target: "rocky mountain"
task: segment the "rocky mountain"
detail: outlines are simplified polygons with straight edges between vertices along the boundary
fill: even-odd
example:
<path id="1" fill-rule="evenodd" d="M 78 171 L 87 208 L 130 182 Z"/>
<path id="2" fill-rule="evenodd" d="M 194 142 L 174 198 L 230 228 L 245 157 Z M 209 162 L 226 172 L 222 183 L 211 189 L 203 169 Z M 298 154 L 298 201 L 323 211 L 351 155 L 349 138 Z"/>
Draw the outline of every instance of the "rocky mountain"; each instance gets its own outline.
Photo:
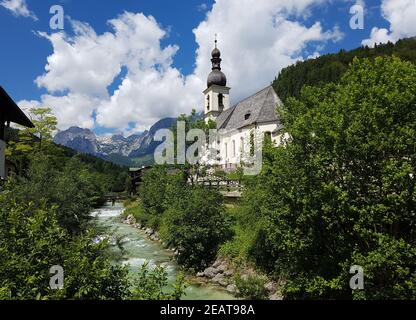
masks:
<path id="1" fill-rule="evenodd" d="M 148 159 L 160 142 L 154 142 L 155 133 L 160 129 L 171 128 L 176 120 L 175 118 L 164 118 L 155 123 L 149 130 L 144 132 L 135 134 L 128 137 L 119 134 L 105 137 L 98 136 L 90 130 L 77 127 L 72 127 L 66 130 L 58 132 L 53 139 L 55 143 L 66 146 L 79 152 L 96 156 L 113 162 L 122 165 L 130 166 L 139 164 L 137 158 L 143 157 Z"/>

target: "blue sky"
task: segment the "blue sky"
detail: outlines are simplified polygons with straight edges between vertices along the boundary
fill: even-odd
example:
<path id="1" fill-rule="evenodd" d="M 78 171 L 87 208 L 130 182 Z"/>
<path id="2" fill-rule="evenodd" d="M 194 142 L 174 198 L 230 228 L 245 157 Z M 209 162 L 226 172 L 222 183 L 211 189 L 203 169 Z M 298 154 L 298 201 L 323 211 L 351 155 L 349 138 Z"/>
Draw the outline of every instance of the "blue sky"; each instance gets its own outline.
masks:
<path id="1" fill-rule="evenodd" d="M 12 97 L 27 109 L 29 105 L 49 103 L 57 114 L 63 129 L 71 125 L 90 127 L 98 133 L 120 132 L 128 134 L 145 129 L 160 117 L 174 115 L 198 107 L 206 76 L 209 71 L 209 53 L 213 45 L 214 33 L 219 33 L 219 48 L 223 49 L 224 71 L 227 75 L 235 101 L 251 94 L 262 85 L 267 85 L 281 68 L 299 59 L 318 54 L 330 53 L 358 47 L 366 39 L 383 42 L 414 34 L 414 28 L 402 21 L 395 21 L 398 10 L 414 13 L 415 0 L 378 0 L 374 1 L 324 0 L 255 0 L 241 0 L 241 5 L 231 3 L 237 0 L 183 0 L 179 1 L 161 0 L 25 0 L 0 0 L 0 4 L 13 1 L 29 10 L 17 12 L 0 5 L 0 33 L 2 41 L 0 53 L 0 83 Z M 114 58 L 120 60 L 109 73 L 102 71 L 112 64 L 113 60 L 105 61 L 89 70 L 88 59 L 97 59 L 89 51 L 110 50 L 104 33 L 115 35 L 114 26 L 108 21 L 116 18 L 126 29 L 133 25 L 136 30 L 111 40 L 117 48 L 125 50 Z M 62 5 L 66 15 L 64 35 L 51 39 L 55 31 L 49 28 L 50 7 L 56 4 Z M 348 10 L 357 2 L 365 6 L 365 26 L 363 30 L 352 30 L 349 25 L 351 17 Z M 278 17 L 279 27 L 272 29 L 261 21 L 269 17 L 272 9 Z M 88 27 L 95 33 L 76 34 L 72 20 Z M 87 74 L 104 77 L 89 89 Z M 157 50 L 150 62 L 140 54 L 140 50 Z M 62 62 L 65 68 L 46 60 L 51 56 Z M 73 68 L 70 62 L 86 58 L 85 62 Z M 276 60 L 266 58 L 273 54 L 270 48 L 276 46 Z M 128 41 L 143 41 L 147 44 L 139 47 Z M 77 77 L 88 85 L 81 87 L 76 85 Z M 292 42 L 289 33 L 299 27 L 298 34 L 294 33 Z M 265 35 L 263 30 L 273 30 L 274 35 Z M 139 67 L 134 64 L 134 59 L 142 61 Z M 88 45 L 81 44 L 87 38 Z M 34 81 L 44 76 L 43 81 Z M 262 7 L 257 10 L 250 6 Z M 237 63 L 239 55 L 242 60 Z"/>
<path id="2" fill-rule="evenodd" d="M 43 91 L 34 84 L 34 79 L 44 72 L 47 56 L 52 53 L 52 47 L 48 42 L 35 35 L 34 31 L 41 31 L 50 32 L 49 21 L 52 16 L 49 12 L 51 5 L 60 4 L 65 8 L 65 14 L 75 19 L 89 23 L 99 34 L 109 30 L 107 21 L 126 11 L 139 12 L 154 16 L 163 27 L 171 30 L 168 37 L 164 39 L 164 43 L 177 43 L 182 49 L 175 55 L 174 64 L 185 73 L 192 73 L 197 45 L 192 31 L 204 18 L 206 10 L 202 10 L 201 5 L 212 6 L 213 1 L 201 1 L 195 0 L 185 1 L 151 0 L 144 1 L 138 0 L 41 0 L 28 0 L 27 3 L 31 11 L 35 13 L 39 20 L 35 21 L 29 18 L 16 17 L 8 10 L 0 7 L 0 33 L 5 50 L 0 50 L 1 85 L 7 88 L 10 93 L 16 100 L 31 99 L 38 99 Z"/>

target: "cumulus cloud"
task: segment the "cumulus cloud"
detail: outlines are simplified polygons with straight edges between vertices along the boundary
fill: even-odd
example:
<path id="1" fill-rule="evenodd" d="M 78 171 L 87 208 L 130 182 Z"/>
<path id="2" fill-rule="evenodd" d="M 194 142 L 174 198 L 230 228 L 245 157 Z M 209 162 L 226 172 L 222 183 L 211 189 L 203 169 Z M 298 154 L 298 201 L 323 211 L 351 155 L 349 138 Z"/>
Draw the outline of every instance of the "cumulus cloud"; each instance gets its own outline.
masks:
<path id="1" fill-rule="evenodd" d="M 390 29 L 374 27 L 371 31 L 370 38 L 362 41 L 363 45 L 373 46 L 377 43 L 395 42 L 401 38 L 415 36 L 416 34 L 416 24 L 414 20 L 416 16 L 416 0 L 382 0 L 381 9 L 382 15 L 390 24 Z"/>
<path id="2" fill-rule="evenodd" d="M 196 53 L 195 68 L 192 74 L 184 75 L 172 65 L 174 57 L 179 48 L 176 44 L 162 46 L 161 42 L 168 34 L 152 16 L 127 12 L 108 22 L 111 30 L 98 35 L 90 25 L 71 20 L 74 35 L 70 36 L 64 32 L 51 34 L 40 33 L 40 36 L 50 41 L 54 51 L 48 58 L 45 73 L 36 79 L 37 86 L 47 89 L 49 93 L 43 96 L 41 103 L 51 106 L 57 114 L 60 128 L 76 125 L 91 128 L 97 125 L 126 132 L 133 126 L 136 131 L 145 129 L 162 117 L 188 113 L 193 107 L 202 111 L 203 101 L 202 92 L 206 87 L 206 79 L 211 67 L 210 58 L 215 33 L 219 34 L 219 47 L 222 51 L 223 69 L 228 78 L 228 85 L 232 87 L 231 100 L 236 102 L 269 84 L 282 68 L 302 58 L 302 52 L 310 44 L 315 55 L 327 41 L 339 41 L 343 35 L 337 27 L 331 30 L 324 30 L 318 21 L 306 27 L 304 20 L 313 5 L 323 4 L 326 0 L 287 0 L 283 1 L 269 0 L 217 0 L 202 22 L 193 30 L 198 47 Z M 109 90 L 115 82 L 119 83 L 113 93 Z"/>
<path id="3" fill-rule="evenodd" d="M 25 0 L 3 0 L 0 2 L 0 6 L 1 6 L 11 11 L 14 15 L 18 16 L 29 17 L 33 19 L 34 20 L 38 20 L 38 19 L 34 13 L 29 10 Z"/>

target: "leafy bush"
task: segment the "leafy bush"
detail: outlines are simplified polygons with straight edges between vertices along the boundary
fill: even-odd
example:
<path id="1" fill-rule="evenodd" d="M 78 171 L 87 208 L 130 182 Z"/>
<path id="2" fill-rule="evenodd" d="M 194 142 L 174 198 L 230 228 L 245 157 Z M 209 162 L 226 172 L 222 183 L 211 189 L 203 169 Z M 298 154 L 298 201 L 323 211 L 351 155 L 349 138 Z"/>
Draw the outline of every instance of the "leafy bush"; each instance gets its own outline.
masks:
<path id="1" fill-rule="evenodd" d="M 157 215 L 150 214 L 145 211 L 141 200 L 132 203 L 128 206 L 124 212 L 123 216 L 125 218 L 130 215 L 133 215 L 137 222 L 139 222 L 143 225 L 154 229 L 158 229 L 160 225 L 161 221 L 161 214 Z"/>
<path id="2" fill-rule="evenodd" d="M 183 296 L 188 285 L 185 280 L 184 274 L 180 273 L 176 278 L 175 282 L 170 289 L 168 286 L 168 276 L 166 271 L 162 267 L 158 266 L 153 270 L 150 270 L 147 264 L 144 264 L 139 271 L 139 275 L 135 282 L 135 288 L 132 293 L 132 299 L 137 300 L 179 300 Z"/>
<path id="3" fill-rule="evenodd" d="M 267 297 L 266 288 L 265 290 L 266 279 L 260 276 L 254 275 L 243 276 L 237 275 L 235 278 L 235 283 L 238 290 L 237 293 L 237 297 L 239 297 L 251 300 L 265 300 Z"/>
<path id="4" fill-rule="evenodd" d="M 56 157 L 49 155 L 38 154 L 33 156 L 28 169 L 28 173 L 26 178 L 19 178 L 18 183 L 11 184 L 10 188 L 19 203 L 27 203 L 32 202 L 38 205 L 44 202 L 51 206 L 57 206 L 57 217 L 60 225 L 72 233 L 80 233 L 90 219 L 89 213 L 92 208 L 101 204 L 105 191 L 100 175 L 93 171 L 89 171 L 78 159 L 74 158 L 68 160 L 63 164 L 55 165 Z"/>
<path id="5" fill-rule="evenodd" d="M 200 270 L 208 266 L 215 258 L 220 245 L 231 237 L 230 220 L 226 215 L 222 203 L 223 199 L 221 193 L 201 187 L 170 184 L 167 189 L 167 201 L 170 205 L 166 211 L 162 221 L 161 236 L 166 242 L 179 250 L 178 262 L 189 269 Z"/>
<path id="6" fill-rule="evenodd" d="M 138 199 L 137 197 L 131 197 L 123 201 L 123 206 L 126 208 L 131 207 L 129 206 L 134 206 L 136 203 Z"/>
<path id="7" fill-rule="evenodd" d="M 154 166 L 144 174 L 143 183 L 140 189 L 140 193 L 143 206 L 146 213 L 152 215 L 157 216 L 161 216 L 166 209 L 165 204 L 165 193 L 166 185 L 168 182 L 168 172 L 166 167 L 160 166 Z"/>
<path id="8" fill-rule="evenodd" d="M 245 264 L 250 259 L 250 252 L 257 233 L 257 222 L 247 215 L 245 204 L 236 203 L 238 204 L 231 205 L 227 207 L 226 213 L 230 218 L 233 223 L 232 228 L 234 234 L 233 238 L 224 243 L 220 248 L 218 254 L 222 257 L 227 258 L 238 264 Z"/>
<path id="9" fill-rule="evenodd" d="M 0 298 L 5 299 L 123 299 L 129 294 L 129 284 L 127 278 L 127 268 L 114 266 L 107 255 L 109 244 L 105 241 L 97 243 L 90 240 L 95 236 L 94 231 L 89 230 L 81 236 L 73 237 L 64 229 L 59 226 L 56 212 L 56 208 L 50 208 L 45 205 L 23 204 L 18 204 L 10 192 L 3 192 L 0 196 Z M 64 290 L 50 290 L 49 285 L 50 276 L 49 271 L 53 265 L 61 265 L 64 270 Z"/>
<path id="10" fill-rule="evenodd" d="M 285 127 L 292 139 L 286 147 L 266 150 L 262 174 L 256 178 L 252 191 L 247 194 L 253 212 L 261 222 L 252 253 L 258 264 L 268 271 L 288 279 L 285 291 L 286 298 L 355 298 L 378 299 L 395 298 L 416 299 L 416 230 L 414 222 L 416 203 L 415 174 L 416 164 L 415 142 L 416 130 L 416 66 L 396 58 L 377 58 L 373 60 L 355 60 L 339 83 L 319 88 L 304 87 L 300 100 L 288 99 L 283 112 Z M 352 291 L 349 287 L 349 268 L 356 263 L 364 268 L 365 291 Z"/>

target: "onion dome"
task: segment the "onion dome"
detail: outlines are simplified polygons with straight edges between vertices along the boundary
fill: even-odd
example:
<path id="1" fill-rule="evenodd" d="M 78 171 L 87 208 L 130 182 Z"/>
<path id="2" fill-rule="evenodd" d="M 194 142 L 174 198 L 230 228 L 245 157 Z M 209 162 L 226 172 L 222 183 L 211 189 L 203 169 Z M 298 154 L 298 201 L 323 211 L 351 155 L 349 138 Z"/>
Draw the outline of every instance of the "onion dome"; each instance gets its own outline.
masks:
<path id="1" fill-rule="evenodd" d="M 221 63 L 222 59 L 220 58 L 221 54 L 220 50 L 217 47 L 217 40 L 215 40 L 215 47 L 211 53 L 212 57 L 211 61 L 212 63 L 212 70 L 208 77 L 207 82 L 207 86 L 208 88 L 213 85 L 226 86 L 227 82 L 226 76 L 225 75 L 221 70 Z"/>

